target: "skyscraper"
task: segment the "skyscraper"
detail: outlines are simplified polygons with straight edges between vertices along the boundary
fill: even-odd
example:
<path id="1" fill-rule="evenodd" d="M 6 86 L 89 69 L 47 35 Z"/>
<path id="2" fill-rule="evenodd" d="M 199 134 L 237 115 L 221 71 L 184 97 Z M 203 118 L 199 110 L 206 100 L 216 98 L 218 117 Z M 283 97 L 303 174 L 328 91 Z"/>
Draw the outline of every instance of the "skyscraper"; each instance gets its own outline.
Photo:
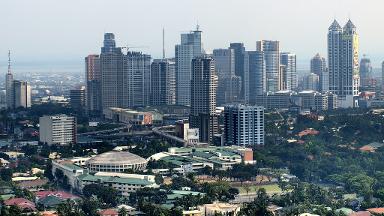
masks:
<path id="1" fill-rule="evenodd" d="M 44 116 L 39 118 L 39 122 L 40 126 L 39 130 L 40 138 L 40 142 L 45 143 L 49 145 L 57 144 L 58 145 L 65 145 L 76 144 L 77 138 L 77 124 L 76 117 L 69 116 L 65 115 L 55 115 L 53 116 Z"/>
<path id="2" fill-rule="evenodd" d="M 280 90 L 279 85 L 281 81 L 279 78 L 280 68 L 280 60 L 279 41 L 275 41 L 263 40 L 261 41 L 257 41 L 257 51 L 263 51 L 264 55 L 265 62 L 266 68 L 266 87 L 268 92 L 276 92 Z"/>
<path id="3" fill-rule="evenodd" d="M 372 75 L 372 67 L 370 59 L 368 58 L 364 55 L 360 62 L 359 73 L 360 71 L 360 79 L 361 87 L 365 89 L 370 87 L 371 79 L 373 78 Z"/>
<path id="4" fill-rule="evenodd" d="M 244 85 L 245 85 L 244 89 L 244 93 L 245 101 L 255 105 L 256 102 L 256 98 L 258 95 L 262 95 L 267 92 L 266 71 L 265 54 L 261 51 L 246 51 L 244 56 Z"/>
<path id="5" fill-rule="evenodd" d="M 181 34 L 181 44 L 175 46 L 176 75 L 176 104 L 181 105 L 190 106 L 191 102 L 190 89 L 191 91 L 191 75 L 192 71 L 191 66 L 192 59 L 201 55 L 203 51 L 202 50 L 201 35 L 202 31 L 200 31 L 198 25 L 196 30 L 189 33 Z"/>
<path id="6" fill-rule="evenodd" d="M 176 90 L 175 67 L 175 62 L 169 59 L 155 59 L 151 65 L 151 105 L 172 105 L 176 103 Z"/>
<path id="7" fill-rule="evenodd" d="M 218 119 L 215 113 L 216 109 L 216 97 L 217 81 L 217 77 L 215 73 L 215 63 L 213 58 L 208 56 L 202 56 L 192 59 L 192 68 L 191 91 L 191 108 L 189 120 L 190 124 L 190 128 L 199 128 L 200 141 L 205 142 L 212 143 L 213 135 L 218 132 Z"/>
<path id="8" fill-rule="evenodd" d="M 8 108 L 13 108 L 14 104 L 13 106 L 13 75 L 11 71 L 11 65 L 10 50 L 8 53 L 8 71 L 5 78 L 6 88 L 6 103 Z"/>
<path id="9" fill-rule="evenodd" d="M 222 105 L 222 104 L 234 102 L 240 98 L 241 84 L 241 78 L 235 75 L 235 53 L 233 49 L 214 49 L 213 52 L 213 57 L 215 61 L 215 65 L 216 71 L 218 77 L 217 102 L 218 105 Z"/>
<path id="10" fill-rule="evenodd" d="M 346 25 L 342 29 L 335 19 L 328 31 L 328 51 L 329 73 L 329 90 L 338 96 L 339 103 L 340 107 L 355 107 L 355 102 L 354 97 L 358 96 L 359 92 L 359 73 L 358 50 L 358 36 L 354 25 L 349 19 Z"/>
<path id="11" fill-rule="evenodd" d="M 249 146 L 264 145 L 264 107 L 260 106 L 255 106 L 236 104 L 238 105 L 233 105 L 225 106 L 224 111 L 224 130 L 225 144 L 228 145 Z"/>
<path id="12" fill-rule="evenodd" d="M 382 88 L 384 91 L 384 60 L 382 63 L 382 78 L 381 76 L 382 80 Z"/>
<path id="13" fill-rule="evenodd" d="M 318 75 L 314 73 L 310 73 L 310 74 L 304 77 L 304 90 L 309 90 L 318 91 L 319 89 L 319 75 Z"/>
<path id="14" fill-rule="evenodd" d="M 115 47 L 114 37 L 112 33 L 105 33 L 104 45 L 100 57 L 101 78 L 102 100 L 102 108 L 115 107 L 125 108 L 149 105 L 150 94 L 151 90 L 150 83 L 151 82 L 150 75 L 150 62 L 151 58 L 150 55 L 143 54 L 140 52 L 134 52 L 128 51 L 125 55 L 122 51 L 121 47 Z"/>
<path id="15" fill-rule="evenodd" d="M 325 58 L 321 57 L 319 53 L 318 53 L 311 59 L 310 63 L 311 73 L 317 74 L 319 77 L 319 91 L 323 92 L 323 93 L 328 91 L 329 89 L 329 76 Z"/>
<path id="16" fill-rule="evenodd" d="M 81 88 L 75 89 L 71 89 L 70 92 L 70 103 L 72 108 L 78 111 L 82 111 L 83 110 L 85 106 L 86 96 L 85 87 L 83 86 L 79 87 Z"/>
<path id="17" fill-rule="evenodd" d="M 287 52 L 283 52 L 280 56 L 280 61 L 282 66 L 283 64 L 284 68 L 284 76 L 281 76 L 283 80 L 279 81 L 284 83 L 283 87 L 280 88 L 280 90 L 296 90 L 298 83 L 297 77 L 296 60 L 296 54 L 291 53 Z"/>
<path id="18" fill-rule="evenodd" d="M 100 60 L 100 56 L 98 55 L 88 55 L 85 59 L 86 92 L 86 104 L 87 112 L 91 115 L 98 115 L 101 113 L 102 109 L 101 103 L 102 99 L 100 98 L 102 97 L 101 90 L 101 77 Z"/>
<path id="19" fill-rule="evenodd" d="M 235 75 L 239 77 L 241 80 L 241 85 L 240 98 L 243 99 L 244 99 L 245 78 L 244 71 L 244 62 L 245 48 L 243 43 L 230 43 L 230 47 L 229 48 L 234 50 L 235 60 L 234 64 L 235 66 Z"/>
<path id="20" fill-rule="evenodd" d="M 13 83 L 12 87 L 13 97 L 12 107 L 10 107 L 14 109 L 20 107 L 27 108 L 31 106 L 31 88 L 28 82 L 24 81 L 14 80 Z"/>

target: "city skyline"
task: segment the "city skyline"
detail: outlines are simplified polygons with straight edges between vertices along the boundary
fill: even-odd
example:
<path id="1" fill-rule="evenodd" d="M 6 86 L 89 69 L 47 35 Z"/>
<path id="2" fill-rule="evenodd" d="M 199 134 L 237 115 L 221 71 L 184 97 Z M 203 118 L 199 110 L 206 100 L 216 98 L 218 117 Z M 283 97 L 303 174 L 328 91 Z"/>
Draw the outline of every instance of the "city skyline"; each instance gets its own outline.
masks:
<path id="1" fill-rule="evenodd" d="M 179 6 L 176 1 L 168 1 L 160 3 L 155 1 L 135 2 L 116 1 L 111 7 L 115 12 L 106 17 L 100 15 L 107 3 L 106 1 L 92 1 L 92 10 L 83 10 L 89 5 L 87 1 L 78 2 L 54 3 L 43 0 L 39 0 L 32 3 L 23 1 L 2 2 L 0 12 L 4 18 L 0 20 L 4 32 L 0 37 L 4 44 L 0 49 L 0 65 L 2 69 L 6 64 L 6 54 L 8 49 L 13 50 L 16 67 L 18 63 L 29 62 L 50 62 L 61 61 L 81 65 L 83 56 L 89 53 L 96 53 L 104 32 L 111 32 L 115 33 L 119 42 L 118 46 L 145 46 L 139 50 L 158 58 L 162 56 L 162 28 L 165 28 L 165 35 L 166 57 L 174 57 L 174 45 L 179 43 L 179 34 L 193 29 L 198 22 L 203 33 L 204 48 L 209 52 L 217 48 L 225 48 L 232 42 L 243 42 L 248 50 L 255 50 L 257 40 L 278 40 L 282 43 L 281 50 L 289 50 L 297 55 L 299 65 L 309 65 L 308 61 L 316 53 L 326 56 L 326 29 L 335 17 L 341 23 L 347 22 L 349 16 L 359 29 L 361 53 L 371 58 L 373 67 L 379 67 L 384 56 L 381 51 L 384 47 L 379 42 L 384 35 L 373 24 L 378 19 L 374 16 L 366 16 L 366 12 L 362 9 L 370 7 L 369 14 L 380 13 L 379 9 L 384 3 L 378 0 L 371 1 L 369 5 L 364 5 L 357 1 L 323 1 L 319 4 L 312 4 L 316 1 L 305 1 L 297 0 L 288 2 L 277 0 L 265 2 L 244 1 L 240 2 L 228 1 L 219 5 L 217 1 L 204 2 L 204 8 L 201 1 L 193 1 Z M 233 16 L 223 16 L 219 19 L 213 18 L 211 14 L 212 8 L 219 11 L 227 12 L 237 8 Z M 140 22 L 130 22 L 129 17 L 141 16 Z M 158 8 L 162 10 L 145 10 L 145 8 Z M 71 25 L 60 25 L 71 20 Z M 31 54 L 35 49 L 40 52 Z M 310 42 L 311 46 L 302 46 Z M 294 23 L 289 26 L 283 23 Z M 150 13 L 154 16 L 146 17 Z M 14 24 L 8 26 L 9 21 Z M 272 5 L 274 10 L 269 10 Z"/>

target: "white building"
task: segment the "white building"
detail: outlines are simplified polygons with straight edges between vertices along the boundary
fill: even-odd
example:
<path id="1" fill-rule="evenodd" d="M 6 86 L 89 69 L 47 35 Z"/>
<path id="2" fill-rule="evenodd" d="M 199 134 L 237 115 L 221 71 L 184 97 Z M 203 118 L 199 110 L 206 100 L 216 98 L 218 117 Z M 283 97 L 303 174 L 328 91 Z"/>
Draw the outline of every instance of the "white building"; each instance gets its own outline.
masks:
<path id="1" fill-rule="evenodd" d="M 65 115 L 56 115 L 54 116 L 46 116 L 40 117 L 39 121 L 40 127 L 39 131 L 40 135 L 40 142 L 45 143 L 49 145 L 55 144 L 64 145 L 75 144 L 76 142 L 77 126 L 76 121 L 76 117 L 69 116 Z"/>
<path id="2" fill-rule="evenodd" d="M 360 79 L 359 74 L 358 49 L 358 37 L 355 26 L 350 19 L 342 29 L 336 20 L 335 20 L 329 28 L 328 31 L 328 51 L 329 73 L 329 91 L 337 95 L 338 97 L 340 107 L 347 108 L 356 106 L 355 99 L 359 94 Z"/>
<path id="3" fill-rule="evenodd" d="M 264 107 L 259 106 L 255 106 L 236 104 L 238 105 L 230 105 L 225 107 L 224 116 L 224 133 L 225 141 L 226 145 L 249 146 L 262 145 L 264 144 Z"/>
<path id="4" fill-rule="evenodd" d="M 185 34 L 181 34 L 181 44 L 176 45 L 175 48 L 176 73 L 176 104 L 181 105 L 190 106 L 191 95 L 190 91 L 191 87 L 191 78 L 192 70 L 191 63 L 193 58 L 201 55 L 203 51 L 202 50 L 201 35 L 202 31 L 200 31 L 198 25 L 196 30 Z"/>
<path id="5" fill-rule="evenodd" d="M 14 80 L 13 83 L 13 107 L 16 108 L 22 107 L 25 108 L 31 107 L 31 88 L 28 82 L 24 81 Z"/>
<path id="6" fill-rule="evenodd" d="M 283 65 L 285 70 L 284 71 L 283 81 L 282 79 L 281 83 L 284 83 L 283 87 L 286 87 L 282 89 L 290 90 L 294 90 L 297 88 L 298 84 L 297 74 L 296 63 L 296 54 L 287 52 L 283 52 L 285 53 L 281 53 L 280 57 L 281 65 Z"/>

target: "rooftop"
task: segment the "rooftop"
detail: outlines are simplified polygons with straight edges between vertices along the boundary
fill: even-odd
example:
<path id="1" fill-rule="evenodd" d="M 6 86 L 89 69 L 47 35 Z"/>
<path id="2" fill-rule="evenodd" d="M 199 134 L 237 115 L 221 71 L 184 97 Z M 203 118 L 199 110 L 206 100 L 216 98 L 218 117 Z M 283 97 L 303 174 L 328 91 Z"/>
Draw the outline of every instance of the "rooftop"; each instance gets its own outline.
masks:
<path id="1" fill-rule="evenodd" d="M 92 158 L 87 161 L 87 164 L 103 164 L 107 163 L 108 164 L 114 164 L 129 163 L 133 164 L 140 163 L 147 163 L 146 159 L 134 154 L 127 151 L 110 151 L 98 155 Z"/>
<path id="2" fill-rule="evenodd" d="M 154 183 L 144 179 L 134 178 L 129 178 L 114 176 L 97 176 L 89 174 L 85 174 L 78 176 L 78 179 L 82 180 L 82 181 L 99 182 L 99 181 L 104 182 L 111 183 L 130 184 L 141 185 L 145 186 L 154 184 Z"/>

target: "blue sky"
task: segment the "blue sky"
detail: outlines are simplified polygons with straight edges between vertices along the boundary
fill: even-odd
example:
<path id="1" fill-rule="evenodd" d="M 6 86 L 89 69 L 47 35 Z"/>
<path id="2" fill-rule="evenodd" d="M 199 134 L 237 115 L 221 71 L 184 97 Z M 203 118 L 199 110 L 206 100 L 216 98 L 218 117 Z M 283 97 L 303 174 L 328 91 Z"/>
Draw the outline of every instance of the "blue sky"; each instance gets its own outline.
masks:
<path id="1" fill-rule="evenodd" d="M 167 56 L 174 56 L 174 45 L 179 42 L 180 33 L 193 29 L 198 21 L 203 31 L 203 39 L 204 47 L 208 50 L 225 47 L 231 42 L 244 42 L 248 50 L 253 50 L 257 40 L 264 39 L 280 40 L 282 50 L 296 53 L 300 62 L 305 62 L 318 52 L 326 57 L 326 35 L 328 27 L 335 17 L 343 26 L 350 17 L 357 27 L 360 38 L 360 54 L 364 53 L 372 58 L 374 66 L 378 66 L 384 57 L 384 31 L 382 27 L 384 19 L 384 1 L 379 0 L 244 0 L 59 0 L 0 0 L 0 65 L 6 64 L 7 50 L 12 49 L 14 63 L 43 62 L 71 62 L 80 66 L 83 62 L 83 57 L 91 53 L 98 53 L 101 45 L 104 32 L 115 32 L 118 45 L 147 46 L 141 50 L 156 58 L 161 56 L 162 42 L 161 36 L 163 26 L 166 32 L 166 48 Z"/>

